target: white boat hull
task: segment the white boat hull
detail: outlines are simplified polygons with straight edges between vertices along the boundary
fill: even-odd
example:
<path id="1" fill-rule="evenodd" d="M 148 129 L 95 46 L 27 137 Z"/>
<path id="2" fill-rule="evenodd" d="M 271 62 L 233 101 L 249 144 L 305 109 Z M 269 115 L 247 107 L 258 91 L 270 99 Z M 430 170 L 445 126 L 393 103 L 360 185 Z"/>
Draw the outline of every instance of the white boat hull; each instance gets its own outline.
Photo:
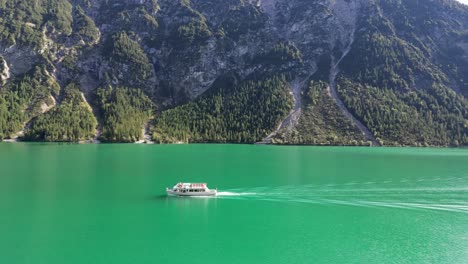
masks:
<path id="1" fill-rule="evenodd" d="M 188 196 L 186 197 L 195 196 L 216 196 L 217 194 L 217 190 L 211 190 L 204 192 L 178 192 L 168 189 L 166 189 L 167 194 L 171 196 Z"/>

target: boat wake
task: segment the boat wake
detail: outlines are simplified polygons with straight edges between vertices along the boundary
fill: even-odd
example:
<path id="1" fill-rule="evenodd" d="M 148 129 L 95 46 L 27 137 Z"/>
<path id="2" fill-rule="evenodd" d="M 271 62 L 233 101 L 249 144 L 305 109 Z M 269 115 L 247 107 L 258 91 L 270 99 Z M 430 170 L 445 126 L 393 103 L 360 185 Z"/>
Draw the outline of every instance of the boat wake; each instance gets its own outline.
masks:
<path id="1" fill-rule="evenodd" d="M 411 181 L 417 183 L 413 185 L 409 184 L 404 187 L 400 185 L 392 185 L 392 181 L 352 183 L 315 185 L 313 184 L 296 186 L 292 185 L 271 187 L 242 188 L 226 190 L 222 192 L 218 192 L 218 199 L 224 199 L 251 200 L 288 203 L 303 203 L 321 205 L 336 205 L 366 207 L 381 207 L 416 210 L 430 210 L 455 212 L 468 214 L 468 186 L 457 184 L 450 186 L 439 187 L 432 184 L 425 186 L 421 184 L 421 180 L 416 179 Z"/>
<path id="2" fill-rule="evenodd" d="M 246 192 L 242 193 L 236 192 L 218 192 L 217 195 L 218 197 L 231 196 L 249 196 L 254 195 L 257 193 L 252 193 Z"/>

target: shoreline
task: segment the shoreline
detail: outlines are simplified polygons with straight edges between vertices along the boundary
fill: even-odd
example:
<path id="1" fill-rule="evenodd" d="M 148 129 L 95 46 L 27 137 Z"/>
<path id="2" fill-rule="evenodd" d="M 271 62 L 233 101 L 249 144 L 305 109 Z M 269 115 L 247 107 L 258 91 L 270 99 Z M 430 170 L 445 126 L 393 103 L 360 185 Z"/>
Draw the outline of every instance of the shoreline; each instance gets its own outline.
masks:
<path id="1" fill-rule="evenodd" d="M 458 146 L 445 146 L 431 145 L 427 146 L 405 145 L 383 145 L 379 146 L 367 145 L 345 145 L 307 144 L 275 144 L 259 142 L 253 143 L 217 142 L 208 142 L 188 143 L 184 142 L 166 143 L 155 143 L 152 141 L 141 140 L 134 142 L 102 142 L 94 140 L 86 141 L 71 142 L 67 141 L 55 141 L 51 142 L 47 141 L 24 141 L 16 139 L 5 139 L 0 141 L 0 143 L 38 143 L 61 144 L 91 145 L 97 145 L 101 144 L 108 145 L 116 144 L 133 145 L 131 144 L 138 145 L 241 145 L 264 146 L 269 146 L 286 147 L 290 146 L 317 147 L 345 147 L 350 148 L 354 147 L 359 148 L 423 148 L 435 148 L 440 149 L 444 148 L 449 149 L 468 149 L 468 145 Z"/>

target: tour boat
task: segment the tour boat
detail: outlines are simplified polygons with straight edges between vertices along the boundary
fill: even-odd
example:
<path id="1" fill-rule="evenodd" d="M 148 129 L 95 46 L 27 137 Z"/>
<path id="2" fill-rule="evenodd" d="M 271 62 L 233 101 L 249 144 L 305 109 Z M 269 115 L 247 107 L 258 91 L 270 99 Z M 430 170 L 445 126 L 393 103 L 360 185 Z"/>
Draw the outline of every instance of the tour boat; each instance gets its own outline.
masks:
<path id="1" fill-rule="evenodd" d="M 206 183 L 177 183 L 172 189 L 166 188 L 166 191 L 168 195 L 179 196 L 216 196 L 217 194 L 217 189 L 213 190 L 211 190 L 208 188 Z"/>

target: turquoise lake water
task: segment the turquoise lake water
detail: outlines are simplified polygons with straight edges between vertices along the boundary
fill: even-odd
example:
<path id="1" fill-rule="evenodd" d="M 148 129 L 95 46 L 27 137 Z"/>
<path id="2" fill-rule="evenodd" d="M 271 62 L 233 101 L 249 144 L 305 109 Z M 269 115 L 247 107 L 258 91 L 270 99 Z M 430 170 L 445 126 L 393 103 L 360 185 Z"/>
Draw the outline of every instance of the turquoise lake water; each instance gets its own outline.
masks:
<path id="1" fill-rule="evenodd" d="M 1 143 L 0 151 L 0 263 L 274 263 L 468 263 L 468 149 L 292 147 L 237 145 L 95 145 Z M 210 187 L 219 189 L 220 195 L 215 198 L 188 198 L 166 197 L 164 189 L 180 181 L 208 183 Z"/>

